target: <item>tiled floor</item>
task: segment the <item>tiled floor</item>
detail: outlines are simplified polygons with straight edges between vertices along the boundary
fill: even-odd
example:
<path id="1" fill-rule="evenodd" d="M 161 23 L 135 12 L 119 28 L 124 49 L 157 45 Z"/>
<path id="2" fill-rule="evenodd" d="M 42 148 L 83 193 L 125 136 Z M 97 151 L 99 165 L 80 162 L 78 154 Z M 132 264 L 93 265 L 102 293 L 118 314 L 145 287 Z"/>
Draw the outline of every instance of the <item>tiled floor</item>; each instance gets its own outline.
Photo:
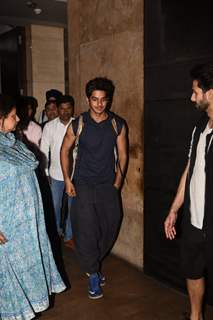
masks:
<path id="1" fill-rule="evenodd" d="M 97 300 L 90 300 L 87 296 L 87 280 L 86 276 L 82 275 L 73 253 L 70 249 L 64 248 L 63 253 L 66 272 L 71 283 L 71 288 L 64 292 L 55 296 L 54 306 L 42 314 L 41 320 L 121 320 L 125 319 L 136 320 L 180 320 L 184 312 L 188 306 L 188 300 L 186 296 L 148 277 L 125 262 L 111 255 L 105 261 L 104 268 L 104 272 L 107 278 L 107 282 L 104 288 L 104 298 Z M 213 320 L 213 307 L 207 307 L 206 316 L 206 320 Z"/>

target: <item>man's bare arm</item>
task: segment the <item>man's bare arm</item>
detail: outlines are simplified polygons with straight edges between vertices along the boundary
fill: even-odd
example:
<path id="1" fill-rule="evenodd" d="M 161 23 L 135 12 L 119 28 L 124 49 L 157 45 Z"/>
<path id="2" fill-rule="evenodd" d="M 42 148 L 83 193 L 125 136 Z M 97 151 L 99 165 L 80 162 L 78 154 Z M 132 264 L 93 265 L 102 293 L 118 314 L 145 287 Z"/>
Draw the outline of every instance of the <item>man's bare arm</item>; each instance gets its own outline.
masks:
<path id="1" fill-rule="evenodd" d="M 168 214 L 166 219 L 164 223 L 164 227 L 165 233 L 167 238 L 171 240 L 175 238 L 176 234 L 175 223 L 176 223 L 178 211 L 179 209 L 182 205 L 184 200 L 185 188 L 186 180 L 189 168 L 189 160 L 188 163 L 181 177 L 177 191 L 175 198 L 171 206 Z"/>
<path id="2" fill-rule="evenodd" d="M 70 179 L 70 175 L 69 168 L 70 167 L 69 160 L 69 152 L 74 143 L 76 138 L 73 132 L 72 127 L 71 125 L 70 125 L 67 130 L 66 134 L 65 134 L 61 148 L 60 154 L 61 166 L 64 178 L 65 186 L 66 193 L 70 196 L 75 196 L 76 194 L 74 186 L 71 181 Z"/>
<path id="3" fill-rule="evenodd" d="M 123 126 L 120 135 L 118 135 L 117 140 L 118 161 L 116 176 L 115 178 L 114 185 L 116 188 L 120 188 L 126 170 L 127 160 L 127 145 L 126 128 L 124 124 Z"/>

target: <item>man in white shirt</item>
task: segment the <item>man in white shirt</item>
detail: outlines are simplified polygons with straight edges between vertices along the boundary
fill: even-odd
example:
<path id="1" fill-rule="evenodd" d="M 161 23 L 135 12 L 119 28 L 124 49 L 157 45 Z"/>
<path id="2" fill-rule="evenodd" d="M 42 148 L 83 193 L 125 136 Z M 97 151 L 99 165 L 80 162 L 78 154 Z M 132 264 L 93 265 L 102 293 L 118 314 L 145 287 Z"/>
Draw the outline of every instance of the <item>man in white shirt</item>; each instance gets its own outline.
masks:
<path id="1" fill-rule="evenodd" d="M 62 233 L 61 226 L 61 217 L 62 201 L 64 190 L 64 181 L 60 161 L 60 151 L 64 136 L 69 125 L 74 118 L 72 118 L 74 111 L 74 100 L 72 96 L 66 95 L 62 95 L 57 101 L 58 117 L 53 120 L 48 122 L 45 126 L 43 130 L 40 148 L 46 157 L 46 173 L 49 177 L 52 195 L 55 214 L 55 218 L 57 230 L 59 235 L 63 234 Z M 64 237 L 64 241 L 67 242 L 72 238 L 72 232 L 70 216 L 68 213 L 67 217 Z M 72 199 L 73 198 L 69 197 L 68 202 L 68 207 L 70 208 Z"/>
<path id="2" fill-rule="evenodd" d="M 209 63 L 195 66 L 191 71 L 192 81 L 192 92 L 191 101 L 195 103 L 197 108 L 205 113 L 196 126 L 193 132 L 188 162 L 182 175 L 176 195 L 164 224 L 166 237 L 171 240 L 175 238 L 176 234 L 176 230 L 175 225 L 179 208 L 184 204 L 184 212 L 182 222 L 181 249 L 181 263 L 183 274 L 187 281 L 187 287 L 189 295 L 191 307 L 191 314 L 185 319 L 192 320 L 203 320 L 202 311 L 205 288 L 205 276 L 207 275 L 210 286 L 213 286 L 213 256 L 212 252 L 213 236 L 213 199 L 212 195 L 213 185 L 213 86 L 213 63 Z"/>
<path id="3" fill-rule="evenodd" d="M 57 103 L 56 103 L 58 99 L 59 98 L 63 95 L 62 92 L 56 89 L 51 89 L 47 91 L 46 92 L 46 103 L 51 103 L 56 107 L 57 107 Z M 41 125 L 45 122 L 52 120 L 54 118 L 50 119 L 49 120 L 49 116 L 48 118 L 46 107 L 44 108 L 46 109 L 42 110 L 42 111 L 39 118 L 39 122 Z M 43 129 L 43 126 L 42 127 Z"/>

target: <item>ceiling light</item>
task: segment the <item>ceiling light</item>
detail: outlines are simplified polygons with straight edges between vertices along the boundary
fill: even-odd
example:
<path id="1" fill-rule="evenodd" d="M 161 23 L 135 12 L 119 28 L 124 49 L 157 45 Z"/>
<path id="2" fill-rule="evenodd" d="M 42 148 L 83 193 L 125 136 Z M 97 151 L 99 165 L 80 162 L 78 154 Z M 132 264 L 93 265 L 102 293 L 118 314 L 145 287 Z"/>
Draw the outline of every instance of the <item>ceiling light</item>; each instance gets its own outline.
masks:
<path id="1" fill-rule="evenodd" d="M 32 9 L 35 14 L 38 15 L 42 13 L 42 9 L 38 7 L 37 3 L 32 1 L 27 1 L 26 4 L 30 9 Z"/>
<path id="2" fill-rule="evenodd" d="M 40 8 L 34 8 L 33 10 L 36 15 L 38 15 L 42 13 L 42 9 Z"/>

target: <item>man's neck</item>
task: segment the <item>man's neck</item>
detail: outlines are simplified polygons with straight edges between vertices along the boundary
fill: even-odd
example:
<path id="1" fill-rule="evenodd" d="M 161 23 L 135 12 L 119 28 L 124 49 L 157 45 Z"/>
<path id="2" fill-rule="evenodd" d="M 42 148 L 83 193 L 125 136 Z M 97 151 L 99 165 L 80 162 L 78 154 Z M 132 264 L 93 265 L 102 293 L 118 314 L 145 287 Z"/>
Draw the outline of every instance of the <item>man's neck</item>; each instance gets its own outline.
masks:
<path id="1" fill-rule="evenodd" d="M 209 127 L 209 128 L 213 128 L 213 119 L 210 118 L 208 123 Z"/>
<path id="2" fill-rule="evenodd" d="M 90 110 L 89 113 L 90 113 L 90 117 L 96 122 L 99 123 L 107 119 L 108 117 L 108 115 L 106 111 L 102 112 L 104 113 L 98 114 L 97 114 L 93 112 Z"/>
<path id="3" fill-rule="evenodd" d="M 60 122 L 65 126 L 70 122 L 71 118 L 67 121 L 64 121 L 59 118 Z"/>

